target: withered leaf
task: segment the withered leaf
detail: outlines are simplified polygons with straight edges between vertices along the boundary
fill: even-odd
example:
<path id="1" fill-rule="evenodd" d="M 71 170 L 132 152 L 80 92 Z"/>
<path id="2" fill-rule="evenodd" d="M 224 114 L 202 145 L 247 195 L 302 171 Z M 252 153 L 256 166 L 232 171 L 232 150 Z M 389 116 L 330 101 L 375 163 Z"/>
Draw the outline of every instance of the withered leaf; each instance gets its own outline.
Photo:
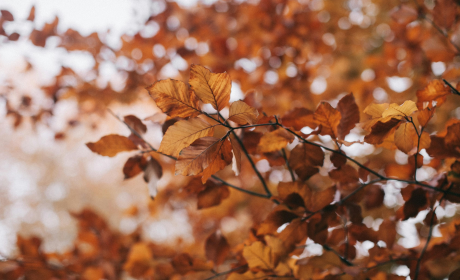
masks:
<path id="1" fill-rule="evenodd" d="M 171 79 L 158 81 L 146 88 L 162 112 L 173 118 L 174 117 L 188 118 L 189 117 L 195 117 L 201 113 L 199 106 L 199 101 L 197 97 L 188 87 L 184 82 Z"/>
<path id="2" fill-rule="evenodd" d="M 336 190 L 336 187 L 330 187 L 324 190 L 318 191 L 311 190 L 311 188 L 306 184 L 302 183 L 298 182 L 280 182 L 278 186 L 278 192 L 281 199 L 284 200 L 288 198 L 291 194 L 297 193 L 303 199 L 305 207 L 310 211 L 314 212 L 323 208 L 328 205 L 333 201 Z"/>
<path id="3" fill-rule="evenodd" d="M 239 145 L 238 141 L 233 134 L 230 134 L 229 138 L 232 146 L 232 149 L 235 161 L 234 163 L 234 167 L 235 175 L 237 175 L 240 173 L 241 169 L 241 162 L 242 152 L 240 144 Z"/>
<path id="4" fill-rule="evenodd" d="M 157 160 L 152 157 L 151 157 L 146 166 L 144 170 L 144 181 L 148 183 L 149 194 L 152 199 L 156 198 L 157 192 L 157 185 L 163 174 L 162 166 L 160 164 Z"/>
<path id="5" fill-rule="evenodd" d="M 294 218 L 278 236 L 278 238 L 282 240 L 287 250 L 292 250 L 295 246 L 297 244 L 306 239 L 307 235 L 307 223 L 300 218 Z"/>
<path id="6" fill-rule="evenodd" d="M 388 117 L 400 119 L 410 116 L 412 113 L 418 110 L 415 102 L 414 102 L 410 100 L 406 100 L 402 105 L 399 105 L 395 103 L 390 104 L 388 108 L 382 113 L 382 118 L 388 118 Z"/>
<path id="7" fill-rule="evenodd" d="M 104 135 L 101 139 L 94 143 L 90 142 L 86 143 L 86 146 L 92 151 L 101 155 L 106 156 L 112 157 L 121 152 L 128 151 L 136 150 L 137 147 L 131 140 L 124 136 L 113 134 L 105 136 Z"/>
<path id="8" fill-rule="evenodd" d="M 422 188 L 418 188 L 414 190 L 413 190 L 412 194 L 410 198 L 404 205 L 403 211 L 404 213 L 404 219 L 402 220 L 406 220 L 412 217 L 416 217 L 419 212 L 421 208 L 425 207 L 427 203 L 426 192 Z"/>
<path id="9" fill-rule="evenodd" d="M 285 129 L 284 128 L 280 128 L 271 132 L 264 134 L 260 140 L 260 141 L 258 145 L 258 151 L 264 153 L 268 153 L 272 152 L 277 151 L 287 146 L 288 143 L 292 143 L 295 137 Z"/>
<path id="10" fill-rule="evenodd" d="M 248 246 L 244 247 L 243 251 L 243 255 L 247 262 L 250 268 L 259 268 L 267 270 L 274 269 L 272 256 L 271 252 L 271 248 L 265 245 L 261 241 L 257 241 Z"/>
<path id="11" fill-rule="evenodd" d="M 321 125 L 322 128 L 320 134 L 323 135 L 330 135 L 334 139 L 338 137 L 338 127 L 342 117 L 340 112 L 332 107 L 328 102 L 322 102 L 315 111 L 314 116 L 314 120 L 316 121 L 317 125 Z"/>
<path id="12" fill-rule="evenodd" d="M 281 121 L 285 127 L 292 127 L 296 130 L 301 130 L 302 128 L 307 126 L 311 128 L 316 128 L 317 124 L 313 117 L 314 113 L 311 111 L 305 108 L 299 107 L 301 108 L 296 108 L 290 111 L 284 115 L 281 119 Z"/>
<path id="13" fill-rule="evenodd" d="M 445 135 L 444 141 L 447 148 L 452 149 L 459 151 L 460 145 L 460 123 L 456 123 L 448 127 L 446 137 Z"/>
<path id="14" fill-rule="evenodd" d="M 232 103 L 229 110 L 229 117 L 228 119 L 242 125 L 249 123 L 250 124 L 254 124 L 256 121 L 259 114 L 257 110 L 256 109 L 251 107 L 243 101 L 239 100 Z"/>
<path id="15" fill-rule="evenodd" d="M 324 162 L 324 152 L 320 147 L 312 145 L 306 144 L 298 144 L 291 152 L 289 160 L 289 164 L 295 171 L 301 180 L 306 180 L 315 174 L 319 172 L 318 166 L 321 167 Z"/>
<path id="16" fill-rule="evenodd" d="M 418 136 L 413 124 L 408 122 L 401 124 L 398 128 L 395 133 L 395 139 L 394 137 L 395 144 L 401 151 L 407 154 L 410 154 L 416 152 L 417 147 L 418 143 Z"/>
<path id="17" fill-rule="evenodd" d="M 390 250 L 393 246 L 396 240 L 397 231 L 396 230 L 396 223 L 393 221 L 387 219 L 385 220 L 384 220 L 380 226 L 378 231 L 379 239 L 385 242 L 387 246 Z"/>
<path id="18" fill-rule="evenodd" d="M 455 21 L 455 20 L 457 13 L 457 4 L 452 0 L 437 0 L 435 6 L 433 10 L 433 21 L 439 26 L 446 29 L 449 29 Z"/>
<path id="19" fill-rule="evenodd" d="M 148 245 L 140 242 L 133 245 L 130 249 L 127 260 L 123 266 L 123 269 L 129 273 L 133 277 L 137 278 L 141 278 L 150 275 L 148 274 L 154 271 L 150 271 L 153 267 L 151 261 L 153 256 L 151 251 Z"/>
<path id="20" fill-rule="evenodd" d="M 258 235 L 271 234 L 275 232 L 282 225 L 289 222 L 295 218 L 299 217 L 298 216 L 290 211 L 277 209 L 275 208 L 268 216 L 260 225 L 257 232 Z"/>
<path id="21" fill-rule="evenodd" d="M 125 179 L 128 179 L 133 177 L 137 175 L 142 172 L 145 168 L 147 163 L 147 161 L 143 156 L 137 155 L 136 156 L 130 157 L 126 162 L 124 165 L 123 170 L 124 176 L 125 174 Z"/>
<path id="22" fill-rule="evenodd" d="M 230 247 L 226 239 L 220 232 L 221 231 L 216 231 L 207 238 L 205 242 L 205 250 L 207 259 L 214 262 L 215 265 L 219 265 L 224 262 L 230 250 Z"/>
<path id="23" fill-rule="evenodd" d="M 425 102 L 429 102 L 436 101 L 436 107 L 438 107 L 443 103 L 445 102 L 445 97 L 451 93 L 451 91 L 442 81 L 438 80 L 433 80 L 422 90 L 417 91 L 416 96 L 417 94 L 417 106 L 420 108 L 424 108 L 423 103 Z"/>
<path id="24" fill-rule="evenodd" d="M 352 93 L 350 93 L 342 98 L 338 103 L 337 108 L 341 115 L 340 122 L 338 128 L 338 138 L 343 139 L 355 126 L 359 121 L 359 109 L 355 101 L 355 99 Z"/>
<path id="25" fill-rule="evenodd" d="M 371 131 L 372 126 L 374 126 L 374 124 L 380 120 L 381 120 L 383 112 L 389 107 L 389 103 L 379 104 L 374 104 L 374 103 L 369 105 L 365 108 L 363 112 L 368 115 L 372 118 L 360 124 L 364 130 L 369 131 Z"/>
<path id="26" fill-rule="evenodd" d="M 371 129 L 371 133 L 367 135 L 364 137 L 364 141 L 370 144 L 379 144 L 383 143 L 386 138 L 394 131 L 395 127 L 399 125 L 400 121 L 399 119 L 395 118 L 390 118 L 387 122 L 378 121 L 373 125 Z"/>
<path id="27" fill-rule="evenodd" d="M 190 78 L 189 82 L 193 90 L 202 102 L 211 104 L 215 110 L 219 111 L 221 110 L 226 106 L 227 106 L 230 99 L 231 86 L 231 82 L 230 77 L 227 73 L 213 73 L 203 66 L 192 64 L 190 70 Z"/>
<path id="28" fill-rule="evenodd" d="M 204 137 L 197 140 L 190 146 L 182 150 L 176 163 L 176 175 L 180 174 L 188 176 L 192 175 L 196 175 L 203 172 L 203 182 L 205 182 L 211 175 L 227 166 L 232 161 L 231 146 L 230 142 L 225 139 L 223 140 L 213 137 Z"/>
<path id="29" fill-rule="evenodd" d="M 419 110 L 419 112 L 417 116 L 417 118 L 421 126 L 424 127 L 426 126 L 433 116 L 435 112 L 435 107 L 429 108 L 431 107 L 428 107 L 422 110 Z"/>
<path id="30" fill-rule="evenodd" d="M 206 188 L 198 193 L 197 198 L 197 209 L 202 209 L 212 207 L 218 205 L 226 198 L 230 195 L 230 194 L 229 190 L 227 186 L 212 184 L 211 185 L 208 181 L 206 184 Z"/>
<path id="31" fill-rule="evenodd" d="M 124 117 L 124 120 L 126 124 L 137 132 L 142 135 L 143 134 L 147 132 L 147 128 L 146 126 L 140 119 L 133 115 L 128 115 Z"/>
<path id="32" fill-rule="evenodd" d="M 180 151 L 191 144 L 196 140 L 203 137 L 210 136 L 213 134 L 215 125 L 210 124 L 206 122 L 199 118 L 195 118 L 187 120 L 182 120 L 175 123 L 170 127 L 168 129 L 165 134 L 158 150 L 159 152 L 176 157 L 179 155 Z"/>

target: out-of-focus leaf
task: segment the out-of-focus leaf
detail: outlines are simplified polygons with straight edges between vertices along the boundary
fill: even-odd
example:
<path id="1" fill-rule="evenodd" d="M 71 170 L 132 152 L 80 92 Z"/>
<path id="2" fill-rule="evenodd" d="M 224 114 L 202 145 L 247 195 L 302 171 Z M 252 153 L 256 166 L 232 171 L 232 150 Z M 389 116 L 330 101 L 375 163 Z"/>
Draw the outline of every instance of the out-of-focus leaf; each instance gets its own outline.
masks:
<path id="1" fill-rule="evenodd" d="M 198 209 L 202 209 L 212 207 L 218 205 L 226 198 L 230 195 L 230 193 L 227 186 L 211 184 L 208 181 L 206 184 L 206 188 L 200 192 L 198 193 L 197 198 L 198 199 L 197 206 Z"/>
<path id="2" fill-rule="evenodd" d="M 137 146 L 128 138 L 120 135 L 113 134 L 104 136 L 98 141 L 94 143 L 90 142 L 85 145 L 92 151 L 101 155 L 106 156 L 112 157 L 121 152 L 128 151 L 136 150 Z"/>
<path id="3" fill-rule="evenodd" d="M 455 20 L 457 13 L 457 4 L 452 0 L 437 0 L 435 6 L 433 10 L 433 20 L 438 26 L 442 28 L 449 29 L 455 21 Z"/>
<path id="4" fill-rule="evenodd" d="M 199 118 L 193 118 L 195 119 L 183 120 L 179 121 L 175 123 L 170 127 L 168 129 L 165 134 L 158 150 L 159 152 L 176 157 L 179 155 L 180 151 L 191 144 L 196 140 L 203 137 L 210 136 L 213 134 L 215 125 L 210 124 L 206 122 Z"/>
<path id="5" fill-rule="evenodd" d="M 435 108 L 434 107 L 432 108 L 428 107 L 422 110 L 419 110 L 419 112 L 417 116 L 417 118 L 421 126 L 424 127 L 426 126 L 433 116 L 435 112 Z"/>
<path id="6" fill-rule="evenodd" d="M 230 97 L 231 87 L 231 83 L 230 76 L 226 73 L 213 73 L 204 67 L 199 65 L 192 64 L 190 71 L 190 80 L 189 82 L 193 90 L 202 102 L 211 104 L 214 108 L 218 111 L 222 110 L 226 105 L 227 107 Z"/>
<path id="7" fill-rule="evenodd" d="M 230 247 L 226 239 L 220 232 L 221 231 L 216 231 L 207 238 L 205 244 L 205 250 L 207 259 L 214 262 L 215 265 L 219 265 L 224 262 L 230 250 Z"/>
<path id="8" fill-rule="evenodd" d="M 285 114 L 281 119 L 281 121 L 285 127 L 292 127 L 296 130 L 301 130 L 302 128 L 307 126 L 311 128 L 316 128 L 317 124 L 313 117 L 314 113 L 311 111 L 305 108 L 300 107 L 292 110 Z"/>
<path id="9" fill-rule="evenodd" d="M 267 270 L 274 269 L 272 256 L 271 252 L 271 248 L 265 245 L 261 241 L 257 241 L 249 246 L 244 247 L 243 251 L 243 255 L 247 262 L 250 268 L 259 268 Z"/>
<path id="10" fill-rule="evenodd" d="M 438 80 L 433 80 L 422 90 L 417 91 L 416 96 L 417 94 L 417 105 L 419 108 L 423 108 L 424 106 L 423 107 L 424 102 L 430 102 L 435 101 L 436 103 L 436 107 L 438 107 L 444 103 L 446 99 L 445 97 L 450 94 L 451 94 L 451 91 L 442 81 Z"/>
<path id="11" fill-rule="evenodd" d="M 152 268 L 152 260 L 151 262 L 153 256 L 151 251 L 147 244 L 138 242 L 140 243 L 133 244 L 133 245 L 130 249 L 127 260 L 123 265 L 123 269 L 129 273 L 133 277 L 138 278 L 151 276 L 153 272 Z"/>
<path id="12" fill-rule="evenodd" d="M 230 134 L 229 138 L 232 146 L 232 149 L 235 161 L 233 165 L 236 176 L 237 175 L 240 173 L 241 169 L 241 161 L 242 153 L 240 144 L 238 142 L 233 134 Z"/>
<path id="13" fill-rule="evenodd" d="M 184 82 L 171 79 L 158 81 L 146 88 L 162 112 L 173 118 L 176 117 L 186 118 L 191 117 L 195 117 L 201 113 L 197 96 L 188 87 Z"/>
<path id="14" fill-rule="evenodd" d="M 144 170 L 144 181 L 148 183 L 149 194 L 152 199 L 156 198 L 157 192 L 157 186 L 158 182 L 161 178 L 163 173 L 162 167 L 157 160 L 152 157 L 148 162 Z"/>
<path id="15" fill-rule="evenodd" d="M 412 217 L 416 217 L 421 209 L 421 208 L 425 207 L 427 203 L 426 192 L 422 188 L 418 188 L 413 191 L 410 198 L 404 205 L 403 212 L 404 212 L 404 216 L 403 220 L 406 220 Z"/>
<path id="16" fill-rule="evenodd" d="M 125 163 L 123 168 L 123 172 L 125 176 L 125 180 L 133 177 L 137 175 L 142 172 L 145 168 L 147 164 L 147 160 L 143 156 L 137 155 L 136 156 L 130 157 Z"/>
<path id="17" fill-rule="evenodd" d="M 251 107 L 243 101 L 239 100 L 241 101 L 236 101 L 231 104 L 229 111 L 229 117 L 228 119 L 242 125 L 249 123 L 250 124 L 254 124 L 256 121 L 259 114 L 257 110 L 256 109 Z"/>

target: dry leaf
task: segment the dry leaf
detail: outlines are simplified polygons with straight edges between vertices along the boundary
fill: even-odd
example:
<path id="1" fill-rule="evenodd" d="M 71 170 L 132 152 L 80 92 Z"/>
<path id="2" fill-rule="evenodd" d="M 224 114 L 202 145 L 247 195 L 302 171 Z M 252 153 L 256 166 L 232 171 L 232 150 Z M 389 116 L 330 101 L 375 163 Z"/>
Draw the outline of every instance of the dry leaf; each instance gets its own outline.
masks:
<path id="1" fill-rule="evenodd" d="M 360 121 L 359 109 L 355 101 L 355 99 L 352 93 L 350 93 L 342 98 L 339 102 L 336 109 L 340 112 L 341 116 L 340 122 L 338 128 L 338 138 L 345 139 L 345 137 L 355 126 Z"/>
<path id="2" fill-rule="evenodd" d="M 260 241 L 256 241 L 249 246 L 244 247 L 243 251 L 243 255 L 247 262 L 250 268 L 259 268 L 267 270 L 274 268 L 272 256 L 270 247 L 266 246 Z"/>
<path id="3" fill-rule="evenodd" d="M 92 151 L 101 155 L 106 156 L 112 157 L 121 152 L 128 151 L 136 150 L 137 146 L 128 138 L 120 135 L 112 134 L 110 135 L 104 136 L 98 141 L 94 143 L 90 142 L 86 143 L 86 146 Z"/>
<path id="4" fill-rule="evenodd" d="M 236 101 L 231 104 L 229 111 L 229 117 L 228 119 L 242 125 L 249 123 L 250 124 L 254 124 L 256 121 L 259 114 L 257 110 L 253 108 L 248 105 L 243 101 L 239 100 L 241 101 Z"/>
<path id="5" fill-rule="evenodd" d="M 315 122 L 316 120 L 317 125 L 321 125 L 322 128 L 320 132 L 321 135 L 330 135 L 335 140 L 338 136 L 338 127 L 340 123 L 342 117 L 339 111 L 333 108 L 330 104 L 326 102 L 322 102 L 315 111 L 314 116 Z"/>
<path id="6" fill-rule="evenodd" d="M 279 128 L 271 132 L 264 134 L 260 140 L 259 144 L 258 145 L 258 151 L 264 153 L 268 153 L 272 152 L 277 151 L 287 146 L 287 144 L 292 143 L 295 137 L 293 135 L 283 128 Z"/>

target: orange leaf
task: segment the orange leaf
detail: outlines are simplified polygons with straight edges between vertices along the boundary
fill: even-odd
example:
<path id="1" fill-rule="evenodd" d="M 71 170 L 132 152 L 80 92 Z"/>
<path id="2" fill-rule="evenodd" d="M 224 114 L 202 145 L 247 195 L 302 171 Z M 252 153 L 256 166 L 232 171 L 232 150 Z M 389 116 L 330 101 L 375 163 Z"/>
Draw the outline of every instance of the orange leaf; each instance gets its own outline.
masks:
<path id="1" fill-rule="evenodd" d="M 428 107 L 422 110 L 419 110 L 419 112 L 417 116 L 417 118 L 419 122 L 422 127 L 425 127 L 429 121 L 430 121 L 433 116 L 435 112 L 435 108 L 433 107 Z"/>
<path id="2" fill-rule="evenodd" d="M 283 242 L 285 246 L 288 250 L 290 250 L 294 249 L 294 246 L 303 240 L 307 237 L 307 223 L 300 218 L 296 218 L 291 221 L 286 227 L 278 236 Z"/>
<path id="3" fill-rule="evenodd" d="M 447 147 L 451 149 L 454 149 L 460 152 L 460 123 L 456 123 L 448 127 L 446 137 L 445 135 L 444 141 Z"/>
<path id="4" fill-rule="evenodd" d="M 311 190 L 309 186 L 303 183 L 297 182 L 280 182 L 278 186 L 278 192 L 281 199 L 284 200 L 288 199 L 291 195 L 295 193 L 299 195 L 303 200 L 306 209 L 312 212 L 319 210 L 328 205 L 333 201 L 336 189 L 333 187 L 328 188 L 324 190 L 318 191 Z"/>
<path id="5" fill-rule="evenodd" d="M 406 100 L 402 105 L 399 105 L 395 103 L 390 104 L 388 108 L 382 113 L 382 118 L 385 118 L 384 119 L 389 117 L 394 118 L 401 120 L 402 118 L 410 116 L 412 113 L 418 110 L 415 102 L 414 102 L 410 100 Z"/>
<path id="6" fill-rule="evenodd" d="M 380 120 L 383 113 L 389 106 L 388 102 L 383 104 L 371 104 L 367 106 L 363 112 L 372 117 L 371 118 L 371 119 L 361 123 L 362 128 L 367 131 L 371 131 L 372 126 Z"/>
<path id="7" fill-rule="evenodd" d="M 288 143 L 292 143 L 295 137 L 293 135 L 283 128 L 280 128 L 276 130 L 265 134 L 264 134 L 260 140 L 259 144 L 258 145 L 258 151 L 264 153 L 268 153 L 272 152 L 277 151 L 287 146 Z"/>
<path id="8" fill-rule="evenodd" d="M 188 87 L 184 82 L 171 79 L 158 81 L 146 88 L 160 109 L 165 113 L 171 117 L 180 117 L 182 118 L 195 117 L 201 113 L 198 103 L 198 99 L 194 93 L 190 91 Z"/>
<path id="9" fill-rule="evenodd" d="M 243 101 L 239 100 L 232 103 L 229 110 L 229 117 L 228 119 L 242 125 L 249 123 L 250 124 L 254 124 L 256 121 L 259 114 L 257 110 L 253 108 L 248 105 Z"/>
<path id="10" fill-rule="evenodd" d="M 314 119 L 313 114 L 314 116 L 313 112 L 305 108 L 295 108 L 286 114 L 282 117 L 281 121 L 285 127 L 292 127 L 296 130 L 300 130 L 304 127 L 307 126 L 311 128 L 316 128 L 317 124 Z"/>
<path id="11" fill-rule="evenodd" d="M 437 0 L 435 6 L 433 10 L 433 21 L 439 26 L 443 28 L 448 29 L 451 27 L 455 20 L 457 13 L 457 4 L 452 0 Z"/>
<path id="12" fill-rule="evenodd" d="M 314 119 L 318 125 L 321 125 L 322 127 L 320 134 L 323 135 L 330 135 L 333 139 L 337 138 L 338 134 L 338 126 L 341 119 L 341 115 L 339 111 L 333 108 L 330 104 L 326 102 L 322 102 L 315 111 L 314 115 Z"/>
<path id="13" fill-rule="evenodd" d="M 152 266 L 151 261 L 153 257 L 152 253 L 148 245 L 144 243 L 136 243 L 131 247 L 126 261 L 123 267 L 123 269 L 129 273 L 133 277 L 137 278 L 148 277 L 153 271 L 151 270 Z"/>
<path id="14" fill-rule="evenodd" d="M 437 102 L 436 106 L 439 107 L 445 101 L 445 97 L 451 93 L 451 91 L 442 81 L 438 80 L 433 80 L 422 90 L 417 91 L 416 96 L 417 94 L 417 106 L 420 108 L 424 108 L 423 103 L 426 102 L 430 102 L 435 101 Z"/>
<path id="15" fill-rule="evenodd" d="M 345 137 L 355 126 L 359 121 L 360 117 L 359 113 L 359 109 L 355 101 L 355 99 L 352 93 L 350 93 L 342 98 L 338 103 L 337 108 L 341 115 L 340 122 L 338 128 L 338 137 L 343 140 Z"/>
<path id="16" fill-rule="evenodd" d="M 203 172 L 203 181 L 205 182 L 211 175 L 227 166 L 231 161 L 232 157 L 231 150 L 231 144 L 226 139 L 222 140 L 214 137 L 204 137 L 197 140 L 190 146 L 182 150 L 176 163 L 176 174 L 189 175 L 196 175 Z"/>
<path id="17" fill-rule="evenodd" d="M 417 148 L 418 142 L 418 137 L 414 127 L 412 123 L 404 123 L 399 126 L 395 133 L 395 139 L 394 137 L 395 144 L 401 151 L 409 155 L 412 150 Z"/>
<path id="18" fill-rule="evenodd" d="M 267 270 L 274 269 L 272 256 L 271 252 L 271 248 L 265 245 L 261 241 L 257 241 L 249 246 L 244 247 L 243 251 L 243 255 L 247 262 L 250 268 L 259 268 Z"/>
<path id="19" fill-rule="evenodd" d="M 112 157 L 120 152 L 136 150 L 137 146 L 128 138 L 120 135 L 113 134 L 104 136 L 98 141 L 94 143 L 90 142 L 85 145 L 92 151 L 101 155 L 106 156 Z"/>
<path id="20" fill-rule="evenodd" d="M 227 198 L 230 194 L 230 193 L 227 186 L 212 184 L 209 182 L 206 183 L 206 188 L 200 192 L 198 193 L 197 198 L 198 200 L 197 205 L 197 209 L 202 209 L 212 207 L 218 205 L 222 202 L 223 199 Z"/>
<path id="21" fill-rule="evenodd" d="M 234 167 L 235 175 L 237 175 L 240 173 L 241 169 L 241 161 L 242 153 L 240 144 L 238 142 L 233 134 L 232 135 L 231 133 L 229 138 L 232 146 L 232 149 L 235 161 L 234 163 Z"/>
<path id="22" fill-rule="evenodd" d="M 178 156 L 180 151 L 191 144 L 196 140 L 200 138 L 212 135 L 214 130 L 214 126 L 206 122 L 199 118 L 193 118 L 195 119 L 183 120 L 176 122 L 173 126 L 169 127 L 164 136 L 158 151 L 159 152 L 176 157 Z"/>
<path id="23" fill-rule="evenodd" d="M 123 172 L 125 176 L 125 180 L 133 177 L 137 175 L 142 172 L 145 167 L 147 163 L 144 157 L 143 156 L 135 155 L 137 156 L 130 157 L 126 162 L 123 168 Z"/>
<path id="24" fill-rule="evenodd" d="M 371 144 L 380 144 L 384 142 L 384 141 L 391 133 L 400 122 L 400 120 L 396 118 L 391 118 L 385 122 L 379 121 L 378 121 L 373 125 L 371 129 L 371 133 L 367 135 L 364 137 L 364 141 Z"/>
<path id="25" fill-rule="evenodd" d="M 192 64 L 190 70 L 190 78 L 189 82 L 196 95 L 200 98 L 202 102 L 209 103 L 218 111 L 222 110 L 223 108 L 227 106 L 230 98 L 231 87 L 231 83 L 230 76 L 226 73 L 218 73 L 220 74 L 213 73 L 204 67 L 199 65 Z"/>
<path id="26" fill-rule="evenodd" d="M 221 231 L 216 231 L 207 238 L 205 244 L 205 250 L 207 259 L 213 261 L 215 265 L 220 265 L 224 261 L 228 254 L 230 250 L 230 247 L 226 239 L 220 232 Z"/>
<path id="27" fill-rule="evenodd" d="M 315 174 L 319 172 L 318 166 L 322 166 L 324 162 L 324 153 L 320 147 L 306 144 L 298 144 L 291 152 L 289 160 L 289 164 L 295 171 L 301 180 L 306 180 Z"/>

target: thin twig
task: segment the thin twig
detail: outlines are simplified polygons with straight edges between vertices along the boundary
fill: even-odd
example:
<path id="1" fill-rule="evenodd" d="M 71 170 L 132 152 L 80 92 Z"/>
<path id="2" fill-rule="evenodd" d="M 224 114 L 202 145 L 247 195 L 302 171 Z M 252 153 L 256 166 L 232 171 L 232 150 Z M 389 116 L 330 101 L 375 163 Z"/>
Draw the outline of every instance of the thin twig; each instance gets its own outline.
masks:
<path id="1" fill-rule="evenodd" d="M 448 85 L 454 94 L 459 95 L 460 97 L 460 92 L 455 88 L 448 82 L 444 79 L 443 78 L 444 83 Z"/>
<path id="2" fill-rule="evenodd" d="M 296 181 L 294 173 L 292 169 L 289 164 L 289 162 L 287 158 L 286 152 L 284 148 L 283 149 L 282 147 L 281 152 L 286 164 L 286 166 L 291 176 L 292 181 L 294 182 Z"/>

